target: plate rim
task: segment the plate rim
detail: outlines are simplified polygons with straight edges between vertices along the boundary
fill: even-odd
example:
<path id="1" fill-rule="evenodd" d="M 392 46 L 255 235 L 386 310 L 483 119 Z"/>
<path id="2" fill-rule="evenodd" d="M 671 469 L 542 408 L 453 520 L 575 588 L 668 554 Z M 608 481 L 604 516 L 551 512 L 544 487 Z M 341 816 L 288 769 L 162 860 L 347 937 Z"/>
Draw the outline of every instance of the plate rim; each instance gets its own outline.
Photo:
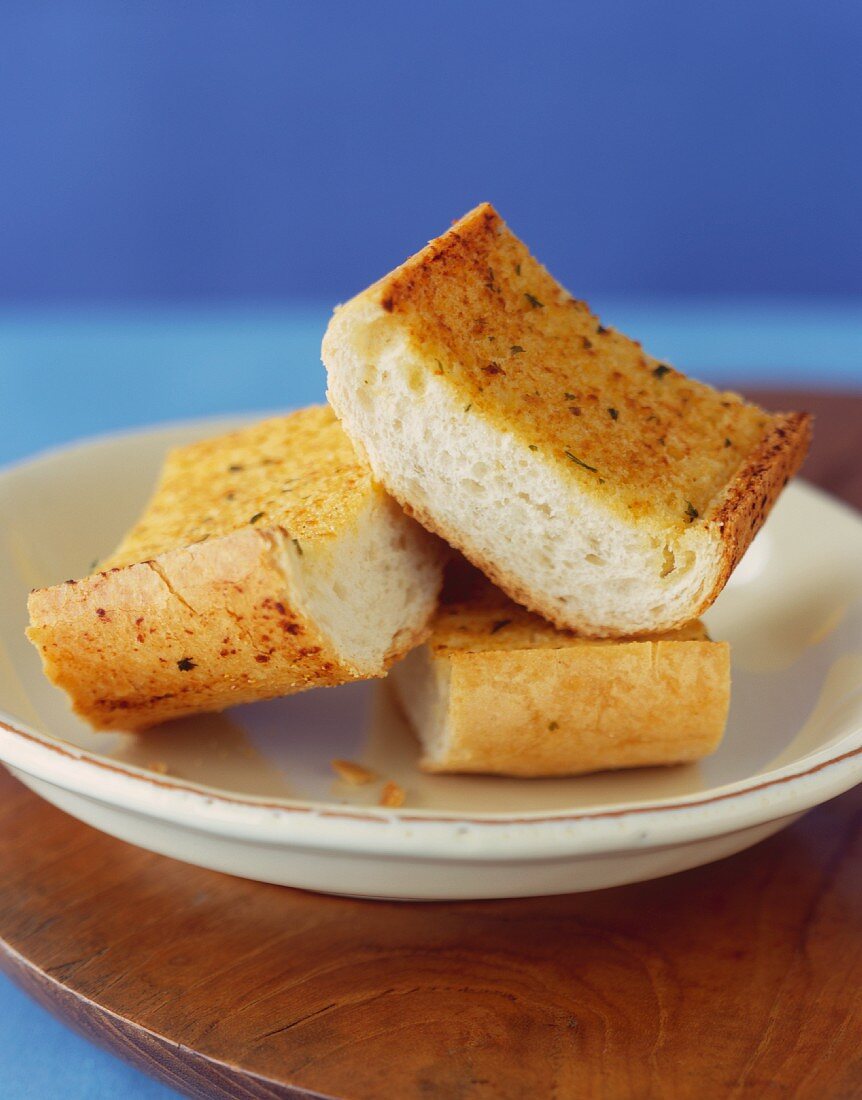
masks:
<path id="1" fill-rule="evenodd" d="M 285 822 L 311 821 L 329 826 L 348 822 L 353 826 L 400 826 L 406 838 L 439 825 L 451 833 L 452 826 L 479 829 L 486 838 L 501 829 L 539 829 L 588 852 L 610 851 L 633 845 L 654 847 L 730 832 L 809 809 L 862 781 L 862 722 L 834 742 L 787 765 L 689 795 L 571 810 L 468 813 L 415 808 L 395 809 L 330 802 L 246 795 L 155 773 L 96 753 L 33 728 L 0 709 L 0 761 L 12 769 L 76 795 L 159 820 L 249 840 L 260 840 L 263 821 L 279 823 L 269 838 L 272 843 L 286 842 Z M 234 425 L 255 416 L 255 412 L 182 419 L 98 434 L 49 448 L 0 468 L 0 480 L 81 449 L 207 425 Z M 862 525 L 862 517 L 853 507 L 801 479 L 795 479 L 787 491 L 816 498 Z M 596 826 L 612 822 L 618 826 L 614 836 L 574 836 L 598 833 Z M 691 828 L 699 816 L 704 830 Z M 308 829 L 297 830 L 309 842 Z M 366 839 L 355 846 L 367 851 Z M 310 846 L 320 847 L 321 836 Z"/>
<path id="2" fill-rule="evenodd" d="M 806 811 L 862 781 L 862 725 L 833 746 L 810 758 L 806 767 L 788 765 L 771 773 L 682 798 L 575 811 L 477 815 L 416 809 L 403 810 L 296 800 L 271 800 L 239 795 L 168 777 L 104 758 L 53 737 L 22 729 L 0 717 L 0 759 L 9 768 L 74 795 L 129 813 L 233 840 L 320 849 L 347 848 L 357 853 L 511 860 L 526 858 L 602 854 L 638 848 L 664 847 L 731 833 Z M 35 758 L 51 756 L 62 760 L 62 768 L 33 767 L 29 752 L 8 751 L 8 744 L 17 740 L 29 745 Z M 452 841 L 470 836 L 471 842 L 452 847 Z M 498 848 L 501 837 L 510 845 L 503 852 Z"/>

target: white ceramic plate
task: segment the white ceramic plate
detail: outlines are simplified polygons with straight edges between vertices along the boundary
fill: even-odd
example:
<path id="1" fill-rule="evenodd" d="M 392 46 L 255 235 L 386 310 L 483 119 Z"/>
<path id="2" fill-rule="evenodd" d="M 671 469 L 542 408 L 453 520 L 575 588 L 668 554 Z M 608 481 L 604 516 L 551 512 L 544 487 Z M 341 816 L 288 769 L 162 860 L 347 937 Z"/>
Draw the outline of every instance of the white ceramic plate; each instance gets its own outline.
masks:
<path id="1" fill-rule="evenodd" d="M 70 713 L 63 695 L 43 680 L 37 655 L 23 636 L 28 588 L 82 575 L 113 546 L 145 502 L 167 447 L 224 430 L 228 423 L 210 421 L 92 441 L 44 456 L 0 474 L 0 759 L 30 787 L 67 812 L 119 838 L 191 863 L 261 880 L 330 892 L 393 898 L 475 898 L 523 896 L 595 889 L 667 874 L 726 856 L 769 836 L 811 807 L 849 788 L 862 778 L 862 519 L 804 483 L 792 484 L 707 619 L 713 635 L 733 643 L 733 699 L 727 735 L 718 753 L 698 765 L 603 774 L 561 781 L 425 776 L 417 770 L 417 746 L 395 707 L 385 682 L 324 690 L 177 723 L 142 736 L 94 733 Z M 407 804 L 396 811 L 377 808 L 380 785 L 352 789 L 336 781 L 329 762 L 337 756 L 361 761 L 407 790 Z"/>

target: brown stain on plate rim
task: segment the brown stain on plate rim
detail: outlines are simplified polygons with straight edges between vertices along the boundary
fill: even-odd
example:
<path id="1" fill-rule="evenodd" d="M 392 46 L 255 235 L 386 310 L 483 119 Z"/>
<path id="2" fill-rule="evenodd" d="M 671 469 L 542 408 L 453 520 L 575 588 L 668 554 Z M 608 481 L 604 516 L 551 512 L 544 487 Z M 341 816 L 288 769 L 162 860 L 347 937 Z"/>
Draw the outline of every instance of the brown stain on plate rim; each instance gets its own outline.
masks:
<path id="1" fill-rule="evenodd" d="M 33 744 L 71 760 L 94 766 L 132 780 L 160 788 L 204 798 L 210 803 L 218 802 L 245 808 L 264 809 L 289 814 L 314 814 L 321 817 L 359 821 L 388 825 L 394 821 L 408 823 L 462 823 L 487 827 L 504 827 L 514 825 L 553 824 L 663 813 L 691 809 L 739 798 L 812 775 L 862 754 L 862 744 L 835 757 L 821 761 L 803 770 L 746 785 L 742 789 L 717 793 L 704 798 L 613 810 L 566 812 L 536 816 L 497 816 L 473 817 L 452 813 L 444 814 L 427 811 L 420 814 L 391 812 L 383 815 L 377 807 L 374 812 L 335 808 L 324 803 L 299 805 L 284 801 L 264 801 L 233 796 L 210 788 L 175 781 L 133 771 L 83 750 L 70 751 L 61 744 L 29 733 L 0 718 L 0 728 Z"/>

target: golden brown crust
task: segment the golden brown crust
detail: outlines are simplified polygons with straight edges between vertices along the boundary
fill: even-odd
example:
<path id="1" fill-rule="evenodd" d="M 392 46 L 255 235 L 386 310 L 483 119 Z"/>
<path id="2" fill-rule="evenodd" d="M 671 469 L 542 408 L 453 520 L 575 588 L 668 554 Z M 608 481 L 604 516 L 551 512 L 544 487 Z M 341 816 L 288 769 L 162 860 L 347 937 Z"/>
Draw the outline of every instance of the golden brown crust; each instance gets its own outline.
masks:
<path id="1" fill-rule="evenodd" d="M 668 764 L 696 760 L 715 750 L 723 733 L 729 701 L 729 647 L 726 643 L 692 640 L 591 642 L 556 649 L 498 650 L 448 654 L 450 677 L 447 750 L 443 756 L 423 761 L 425 769 L 435 771 L 482 772 L 520 776 L 571 775 L 605 769 Z"/>
<path id="2" fill-rule="evenodd" d="M 705 520 L 715 530 L 722 545 L 721 567 L 712 590 L 704 601 L 701 612 L 713 603 L 764 522 L 779 494 L 802 464 L 811 442 L 812 418 L 808 413 L 775 413 L 768 432 L 748 457 L 725 490 L 714 503 Z"/>
<path id="3" fill-rule="evenodd" d="M 572 297 L 512 234 L 493 207 L 484 203 L 354 301 L 373 301 L 402 326 L 419 357 L 455 390 L 466 415 L 481 415 L 532 448 L 567 480 L 589 491 L 628 520 L 683 530 L 690 524 L 692 508 L 702 515 L 771 428 L 770 415 L 731 392 L 720 392 L 688 378 L 644 352 L 639 342 L 603 325 L 585 303 Z"/>
<path id="4" fill-rule="evenodd" d="M 249 526 L 279 527 L 299 540 L 330 535 L 355 516 L 372 494 L 381 493 L 328 406 L 313 406 L 285 416 L 270 418 L 230 433 L 175 449 L 167 457 L 158 486 L 142 517 L 102 567 L 122 566 L 153 558 L 167 550 L 218 537 Z"/>
<path id="5" fill-rule="evenodd" d="M 284 575 L 278 565 L 271 534 L 247 529 L 206 544 L 169 552 L 157 559 L 30 593 L 28 636 L 41 653 L 46 675 L 71 696 L 75 711 L 98 729 L 139 730 L 183 715 L 220 710 L 236 705 L 363 678 L 363 674 L 340 659 L 326 637 L 292 604 Z M 399 635 L 384 663 L 388 667 L 424 639 L 428 629 Z"/>
<path id="6" fill-rule="evenodd" d="M 383 496 L 328 409 L 311 409 L 174 451 L 168 458 L 157 493 L 102 573 L 31 592 L 29 638 L 40 651 L 47 676 L 71 696 L 75 710 L 97 728 L 137 730 L 180 716 L 344 682 L 386 670 L 360 671 L 340 657 L 330 640 L 305 616 L 286 570 L 284 555 L 304 563 L 361 522 Z M 382 663 L 386 668 L 424 638 L 427 629 L 399 633 Z"/>
<path id="7" fill-rule="evenodd" d="M 428 644 L 393 674 L 407 712 L 419 725 L 426 751 L 421 766 L 431 772 L 473 772 L 525 776 L 571 775 L 603 769 L 669 764 L 698 759 L 715 750 L 722 737 L 729 704 L 730 682 L 729 645 L 710 641 L 702 622 L 694 621 L 679 629 L 628 640 L 588 639 L 554 627 L 511 601 L 484 579 L 472 577 L 457 566 L 454 585 L 451 570 L 445 601 L 436 614 Z M 418 710 L 415 700 L 432 696 L 438 690 L 439 704 Z M 411 667 L 424 683 L 403 674 Z"/>
<path id="8" fill-rule="evenodd" d="M 810 441 L 810 419 L 800 413 L 772 415 L 732 393 L 715 391 L 645 354 L 638 342 L 602 325 L 583 302 L 573 299 L 530 254 L 490 205 L 485 203 L 342 309 L 329 350 L 336 364 L 340 346 L 374 326 L 391 327 L 408 346 L 413 371 L 433 374 L 438 385 L 448 386 L 464 417 L 479 416 L 500 432 L 513 437 L 571 486 L 573 502 L 585 496 L 629 527 L 643 529 L 688 556 L 697 552 L 701 585 L 692 585 L 692 601 L 661 623 L 672 628 L 699 614 L 715 599 L 758 530 L 784 483 L 801 465 Z M 382 467 L 376 472 L 410 515 L 454 546 L 517 601 L 560 624 L 567 615 L 547 593 L 535 590 L 501 561 L 490 559 L 469 530 L 443 520 L 417 494 L 411 500 Z M 607 636 L 626 636 L 627 623 L 603 622 Z"/>
<path id="9" fill-rule="evenodd" d="M 108 571 L 79 581 L 36 591 L 30 597 L 31 626 L 27 634 L 40 650 L 48 677 L 72 696 L 75 710 L 97 728 L 140 729 L 184 714 L 221 709 L 245 702 L 354 678 L 320 634 L 290 605 L 283 575 L 276 562 L 271 539 L 265 532 L 244 530 L 212 542 L 168 552 L 157 560 Z"/>
<path id="10" fill-rule="evenodd" d="M 422 761 L 423 770 L 439 772 L 483 772 L 530 777 L 674 763 L 701 758 L 718 746 L 725 725 L 730 697 L 730 651 L 727 643 L 710 641 L 703 624 L 696 620 L 679 629 L 622 641 L 579 637 L 569 630 L 558 630 L 510 600 L 486 580 L 468 574 L 456 565 L 453 585 L 452 572 L 427 645 L 394 672 L 406 713 L 417 721 L 427 750 Z M 439 701 L 429 707 L 417 702 L 437 695 Z"/>

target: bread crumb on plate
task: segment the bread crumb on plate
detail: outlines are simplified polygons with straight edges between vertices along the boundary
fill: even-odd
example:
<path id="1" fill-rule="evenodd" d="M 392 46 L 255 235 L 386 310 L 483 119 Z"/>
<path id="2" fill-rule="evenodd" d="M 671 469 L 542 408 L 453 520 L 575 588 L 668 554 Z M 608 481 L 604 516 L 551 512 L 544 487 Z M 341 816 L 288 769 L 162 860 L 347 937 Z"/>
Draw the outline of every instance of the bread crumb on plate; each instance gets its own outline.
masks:
<path id="1" fill-rule="evenodd" d="M 391 780 L 386 782 L 382 790 L 379 803 L 382 807 L 395 808 L 403 805 L 406 797 L 405 792 L 398 784 Z"/>
<path id="2" fill-rule="evenodd" d="M 331 764 L 334 771 L 342 781 L 354 786 L 360 786 L 369 783 L 376 777 L 374 772 L 362 765 L 353 761 L 342 759 L 332 759 Z"/>

